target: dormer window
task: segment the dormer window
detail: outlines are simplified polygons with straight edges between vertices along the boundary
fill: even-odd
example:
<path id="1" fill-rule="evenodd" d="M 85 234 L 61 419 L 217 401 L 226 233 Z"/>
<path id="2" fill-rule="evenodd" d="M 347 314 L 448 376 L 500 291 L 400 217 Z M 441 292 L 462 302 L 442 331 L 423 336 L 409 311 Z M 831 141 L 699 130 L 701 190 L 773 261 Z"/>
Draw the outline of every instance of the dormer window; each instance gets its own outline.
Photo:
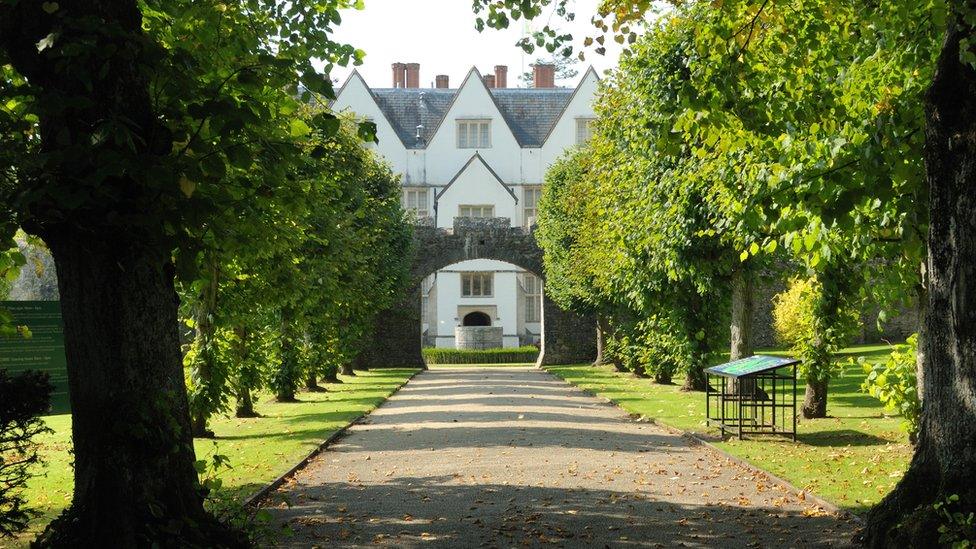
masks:
<path id="1" fill-rule="evenodd" d="M 576 118 L 576 145 L 582 145 L 589 141 L 592 137 L 595 118 L 589 117 Z"/>
<path id="2" fill-rule="evenodd" d="M 461 149 L 466 149 L 487 148 L 491 147 L 490 130 L 490 120 L 459 120 L 457 123 L 457 147 Z"/>

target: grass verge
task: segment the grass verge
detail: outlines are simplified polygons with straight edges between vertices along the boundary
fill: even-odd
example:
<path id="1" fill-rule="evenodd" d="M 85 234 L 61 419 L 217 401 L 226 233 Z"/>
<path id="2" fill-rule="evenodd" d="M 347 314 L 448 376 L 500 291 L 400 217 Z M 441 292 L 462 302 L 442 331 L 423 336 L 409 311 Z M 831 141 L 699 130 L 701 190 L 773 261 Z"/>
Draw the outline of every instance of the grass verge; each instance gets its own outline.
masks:
<path id="1" fill-rule="evenodd" d="M 713 443 L 719 448 L 856 514 L 864 513 L 892 489 L 907 468 L 912 452 L 906 432 L 901 428 L 901 417 L 887 415 L 880 402 L 858 390 L 865 374 L 858 365 L 844 366 L 841 374 L 831 382 L 828 394 L 828 418 L 812 420 L 798 419 L 796 443 L 777 437 L 765 437 L 742 441 L 730 439 Z M 680 391 L 680 378 L 672 385 L 661 385 L 606 366 L 573 365 L 546 367 L 548 371 L 573 384 L 611 400 L 625 410 L 681 430 L 716 436 L 720 432 L 705 425 L 705 393 Z M 868 361 L 881 361 L 891 352 L 889 346 L 857 346 L 838 352 L 838 360 L 862 356 Z M 798 380 L 798 407 L 802 401 L 803 382 Z"/>
<path id="2" fill-rule="evenodd" d="M 211 421 L 210 428 L 218 435 L 215 440 L 195 439 L 197 459 L 208 459 L 216 452 L 229 458 L 230 468 L 222 469 L 217 476 L 222 480 L 222 496 L 241 501 L 278 477 L 320 445 L 329 436 L 376 407 L 415 373 L 414 369 L 383 369 L 357 373 L 356 377 L 342 376 L 343 384 L 329 384 L 325 393 L 300 393 L 298 403 L 275 403 L 269 394 L 261 394 L 254 407 L 262 417 L 245 419 L 218 417 Z M 41 452 L 46 464 L 29 483 L 26 492 L 30 506 L 42 514 L 32 522 L 30 529 L 13 544 L 26 544 L 70 503 L 73 487 L 71 416 L 65 414 L 44 417 L 45 422 L 55 431 L 40 438 Z M 0 541 L 0 546 L 10 542 Z"/>

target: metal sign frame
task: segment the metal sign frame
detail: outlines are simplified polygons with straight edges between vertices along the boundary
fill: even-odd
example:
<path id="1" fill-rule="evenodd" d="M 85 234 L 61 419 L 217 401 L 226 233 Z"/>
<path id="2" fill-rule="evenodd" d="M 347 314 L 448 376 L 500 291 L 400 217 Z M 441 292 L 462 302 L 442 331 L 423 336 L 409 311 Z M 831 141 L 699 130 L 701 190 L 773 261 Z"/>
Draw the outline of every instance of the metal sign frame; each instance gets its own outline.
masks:
<path id="1" fill-rule="evenodd" d="M 726 432 L 736 434 L 741 441 L 745 435 L 774 435 L 787 436 L 796 441 L 797 385 L 797 367 L 800 361 L 790 358 L 774 357 L 766 355 L 755 356 L 706 369 L 707 378 L 706 397 L 706 415 L 708 424 L 719 428 L 724 439 Z"/>

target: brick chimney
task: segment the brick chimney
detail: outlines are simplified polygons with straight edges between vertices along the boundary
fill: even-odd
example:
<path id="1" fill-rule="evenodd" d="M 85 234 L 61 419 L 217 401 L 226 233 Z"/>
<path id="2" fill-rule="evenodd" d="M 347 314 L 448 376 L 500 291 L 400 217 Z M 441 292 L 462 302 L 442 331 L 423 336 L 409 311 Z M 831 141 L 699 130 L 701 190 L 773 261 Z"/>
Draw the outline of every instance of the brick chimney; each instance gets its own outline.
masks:
<path id="1" fill-rule="evenodd" d="M 435 87 L 441 89 L 445 89 L 449 88 L 449 75 L 437 75 L 435 78 Z"/>
<path id="2" fill-rule="evenodd" d="M 489 88 L 495 88 L 496 86 L 496 79 L 495 75 L 486 75 L 482 78 L 484 78 L 485 85 Z"/>
<path id="3" fill-rule="evenodd" d="M 403 88 L 405 85 L 405 64 L 398 62 L 392 64 L 392 72 L 393 74 L 392 87 L 397 88 Z"/>
<path id="4" fill-rule="evenodd" d="M 504 65 L 497 65 L 494 67 L 495 77 L 495 84 L 497 88 L 507 88 L 507 77 L 508 67 Z"/>
<path id="5" fill-rule="evenodd" d="M 420 88 L 420 80 L 419 76 L 420 68 L 420 63 L 405 63 L 405 88 Z"/>
<path id="6" fill-rule="evenodd" d="M 533 64 L 533 72 L 534 88 L 555 88 L 555 65 L 551 64 L 541 64 Z"/>

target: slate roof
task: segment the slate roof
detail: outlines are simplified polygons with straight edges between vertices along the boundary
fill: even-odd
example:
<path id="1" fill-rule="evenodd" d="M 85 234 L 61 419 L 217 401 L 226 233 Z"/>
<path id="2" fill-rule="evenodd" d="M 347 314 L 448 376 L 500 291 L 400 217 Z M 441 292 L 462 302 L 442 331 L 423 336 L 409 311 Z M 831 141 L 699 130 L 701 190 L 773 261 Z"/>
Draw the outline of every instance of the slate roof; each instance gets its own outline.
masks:
<path id="1" fill-rule="evenodd" d="M 448 110 L 458 89 L 421 88 L 373 88 L 372 92 L 378 105 L 407 149 L 421 149 L 425 147 Z M 537 148 L 542 146 L 551 129 L 567 106 L 575 91 L 571 88 L 495 88 L 489 90 L 502 115 L 522 148 Z M 420 141 L 416 138 L 418 125 L 423 125 Z"/>

